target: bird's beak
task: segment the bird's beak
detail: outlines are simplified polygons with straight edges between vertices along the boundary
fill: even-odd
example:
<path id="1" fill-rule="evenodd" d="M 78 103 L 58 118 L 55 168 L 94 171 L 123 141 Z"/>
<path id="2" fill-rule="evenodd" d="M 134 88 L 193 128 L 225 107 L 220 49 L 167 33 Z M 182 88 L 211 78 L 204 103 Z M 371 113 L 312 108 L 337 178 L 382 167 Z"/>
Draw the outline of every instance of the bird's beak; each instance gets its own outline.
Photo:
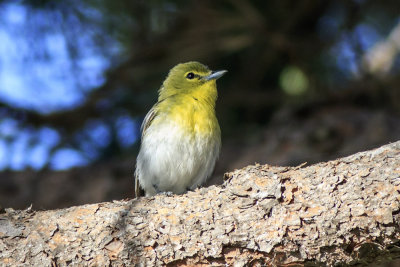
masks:
<path id="1" fill-rule="evenodd" d="M 205 80 L 208 81 L 215 79 L 215 80 L 223 76 L 227 71 L 228 70 L 222 70 L 218 71 L 211 71 L 213 72 L 209 75 L 204 77 Z"/>

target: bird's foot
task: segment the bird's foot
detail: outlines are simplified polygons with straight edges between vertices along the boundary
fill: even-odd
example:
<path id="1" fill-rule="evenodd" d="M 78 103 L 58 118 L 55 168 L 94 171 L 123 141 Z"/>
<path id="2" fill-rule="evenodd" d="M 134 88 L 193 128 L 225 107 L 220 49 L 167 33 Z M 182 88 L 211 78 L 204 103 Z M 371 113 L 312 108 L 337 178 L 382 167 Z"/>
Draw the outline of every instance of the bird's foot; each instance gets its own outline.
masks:
<path id="1" fill-rule="evenodd" d="M 163 191 L 165 192 L 160 192 L 161 195 L 166 195 L 164 196 L 172 197 L 174 195 L 172 191 Z"/>

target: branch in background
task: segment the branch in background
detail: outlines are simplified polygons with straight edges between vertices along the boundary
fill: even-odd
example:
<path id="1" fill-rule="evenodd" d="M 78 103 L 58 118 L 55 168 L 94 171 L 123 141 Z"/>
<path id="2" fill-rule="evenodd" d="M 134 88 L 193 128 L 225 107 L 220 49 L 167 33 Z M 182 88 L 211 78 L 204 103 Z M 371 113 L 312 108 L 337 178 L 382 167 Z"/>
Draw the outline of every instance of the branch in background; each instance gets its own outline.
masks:
<path id="1" fill-rule="evenodd" d="M 392 30 L 387 38 L 383 41 L 377 43 L 363 55 L 362 61 L 364 69 L 373 75 L 383 77 L 389 74 L 394 64 L 398 54 L 400 51 L 400 23 L 398 23 Z"/>

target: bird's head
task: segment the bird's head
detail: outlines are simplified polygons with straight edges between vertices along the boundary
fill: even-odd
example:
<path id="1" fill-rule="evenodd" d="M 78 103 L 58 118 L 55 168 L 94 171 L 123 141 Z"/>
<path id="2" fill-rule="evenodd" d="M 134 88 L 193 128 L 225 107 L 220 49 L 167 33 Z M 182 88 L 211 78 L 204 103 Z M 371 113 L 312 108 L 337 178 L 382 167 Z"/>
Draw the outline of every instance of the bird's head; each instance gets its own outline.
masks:
<path id="1" fill-rule="evenodd" d="M 222 76 L 227 72 L 226 70 L 216 71 L 212 71 L 206 66 L 198 62 L 190 62 L 179 64 L 172 68 L 169 73 L 160 90 L 160 99 L 164 99 L 170 96 L 178 94 L 184 94 L 195 95 L 202 94 L 207 97 L 207 94 L 216 94 L 216 85 L 215 81 Z"/>

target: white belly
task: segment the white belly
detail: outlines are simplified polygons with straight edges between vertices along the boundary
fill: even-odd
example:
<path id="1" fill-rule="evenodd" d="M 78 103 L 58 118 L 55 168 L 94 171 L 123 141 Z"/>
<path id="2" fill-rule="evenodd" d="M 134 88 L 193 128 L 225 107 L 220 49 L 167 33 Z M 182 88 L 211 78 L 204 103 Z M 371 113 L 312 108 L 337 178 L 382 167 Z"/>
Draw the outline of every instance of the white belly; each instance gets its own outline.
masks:
<path id="1" fill-rule="evenodd" d="M 182 128 L 176 124 L 169 122 L 157 124 L 156 131 L 150 126 L 142 140 L 141 148 L 137 159 L 136 174 L 139 180 L 140 184 L 144 189 L 147 195 L 153 195 L 159 192 L 167 191 L 179 194 L 186 192 L 189 189 L 193 189 L 205 182 L 212 172 L 220 149 L 220 136 L 216 138 L 206 134 L 194 134 L 189 136 L 183 132 Z"/>

